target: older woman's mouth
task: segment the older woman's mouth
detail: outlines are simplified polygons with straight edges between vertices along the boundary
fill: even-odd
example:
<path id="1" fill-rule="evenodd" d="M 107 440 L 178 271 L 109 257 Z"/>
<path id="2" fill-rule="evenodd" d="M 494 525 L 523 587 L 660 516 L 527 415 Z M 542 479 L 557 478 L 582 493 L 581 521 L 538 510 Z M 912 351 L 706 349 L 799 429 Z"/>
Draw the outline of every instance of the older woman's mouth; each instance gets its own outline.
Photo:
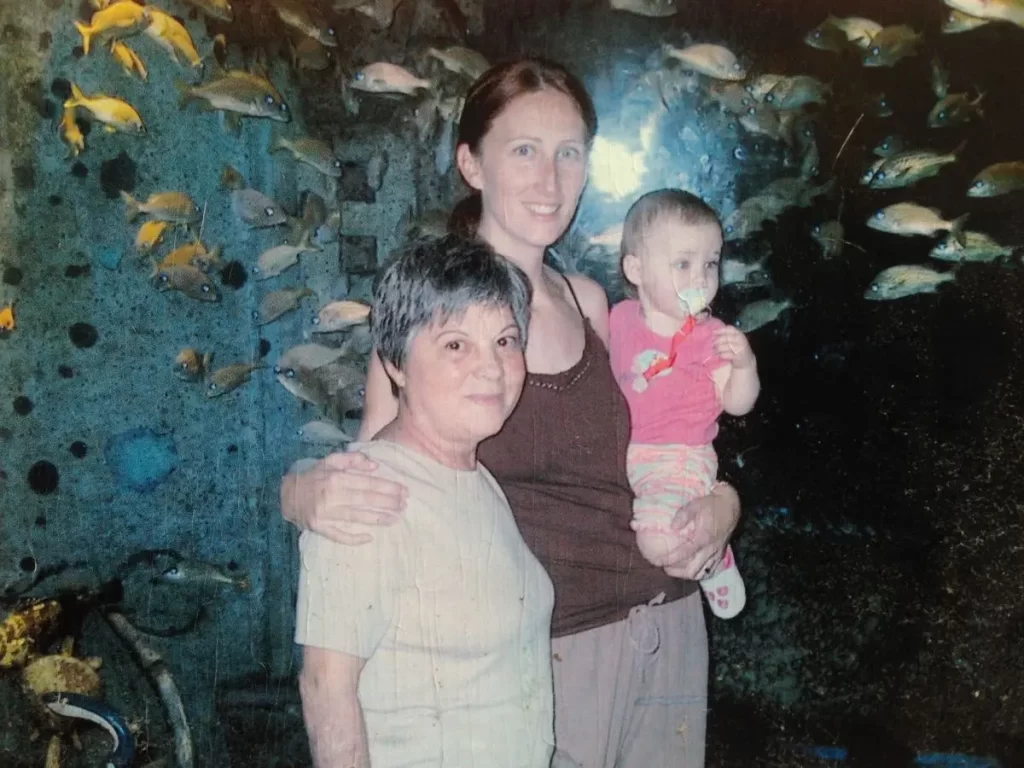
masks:
<path id="1" fill-rule="evenodd" d="M 467 399 L 476 404 L 485 406 L 504 405 L 504 395 L 499 393 L 497 394 L 484 395 L 486 394 L 469 395 Z"/>

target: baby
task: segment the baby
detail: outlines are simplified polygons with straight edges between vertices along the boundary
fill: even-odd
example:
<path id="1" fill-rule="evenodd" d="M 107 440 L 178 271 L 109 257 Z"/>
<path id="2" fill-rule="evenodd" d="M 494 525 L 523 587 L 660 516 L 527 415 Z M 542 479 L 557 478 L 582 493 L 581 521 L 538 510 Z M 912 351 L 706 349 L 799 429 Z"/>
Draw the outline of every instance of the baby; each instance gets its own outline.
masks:
<path id="1" fill-rule="evenodd" d="M 665 567 L 668 554 L 687 534 L 670 526 L 679 507 L 710 493 L 716 482 L 718 463 L 712 442 L 717 434 L 719 414 L 744 415 L 752 410 L 760 389 L 755 357 L 744 334 L 710 315 L 709 308 L 718 290 L 722 229 L 717 213 L 699 198 L 682 190 L 664 189 L 643 195 L 629 210 L 624 223 L 621 249 L 623 275 L 639 297 L 616 304 L 610 315 L 610 350 L 612 369 L 629 405 L 632 427 L 627 459 L 629 480 L 635 495 L 632 524 L 642 555 L 653 564 Z M 725 619 L 737 615 L 745 604 L 745 588 L 729 546 L 722 561 L 700 583 L 714 614 Z"/>

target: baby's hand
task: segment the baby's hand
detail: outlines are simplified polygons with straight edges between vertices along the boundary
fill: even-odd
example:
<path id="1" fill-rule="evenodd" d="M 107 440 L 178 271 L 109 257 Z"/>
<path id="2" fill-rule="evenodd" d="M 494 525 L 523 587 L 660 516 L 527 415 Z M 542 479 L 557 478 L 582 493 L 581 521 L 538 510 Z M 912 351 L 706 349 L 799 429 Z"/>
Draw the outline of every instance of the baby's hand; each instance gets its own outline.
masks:
<path id="1" fill-rule="evenodd" d="M 731 363 L 734 369 L 743 369 L 752 367 L 755 363 L 755 357 L 747 339 L 741 331 L 733 326 L 726 326 L 714 332 L 714 348 L 719 357 Z"/>

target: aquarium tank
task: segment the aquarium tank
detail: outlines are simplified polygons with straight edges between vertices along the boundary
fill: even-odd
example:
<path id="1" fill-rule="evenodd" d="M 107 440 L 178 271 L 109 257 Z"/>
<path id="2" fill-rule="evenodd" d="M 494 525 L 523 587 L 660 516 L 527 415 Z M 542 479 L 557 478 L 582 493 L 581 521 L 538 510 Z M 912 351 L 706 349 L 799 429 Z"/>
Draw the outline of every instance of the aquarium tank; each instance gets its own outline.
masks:
<path id="1" fill-rule="evenodd" d="M 600 120 L 582 203 L 570 229 L 548 252 L 552 267 L 598 279 L 613 303 L 624 298 L 619 251 L 624 213 L 643 192 L 671 186 L 697 194 L 722 214 L 725 243 L 715 315 L 745 331 L 757 357 L 763 392 L 749 416 L 724 419 L 717 443 L 721 477 L 738 488 L 744 511 L 733 545 L 746 576 L 749 604 L 735 620 L 708 620 L 711 656 L 707 766 L 1024 766 L 1024 271 L 1024 3 L 1020 0 L 774 0 L 169 0 L 0 2 L 0 716 L 0 766 L 311 766 L 296 678 L 302 657 L 294 641 L 298 531 L 280 515 L 281 476 L 344 447 L 358 434 L 371 344 L 366 320 L 376 272 L 407 239 L 444 232 L 449 210 L 468 191 L 455 162 L 455 137 L 466 88 L 492 64 L 514 56 L 539 55 L 563 63 L 584 82 Z"/>

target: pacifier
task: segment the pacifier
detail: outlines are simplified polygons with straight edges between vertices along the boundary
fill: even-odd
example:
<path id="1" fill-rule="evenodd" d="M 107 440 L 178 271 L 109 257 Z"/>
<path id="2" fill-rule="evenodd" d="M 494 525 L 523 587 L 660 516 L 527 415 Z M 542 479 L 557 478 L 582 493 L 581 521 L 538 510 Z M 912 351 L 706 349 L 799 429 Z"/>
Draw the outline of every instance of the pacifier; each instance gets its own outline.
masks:
<path id="1" fill-rule="evenodd" d="M 688 288 L 680 290 L 677 288 L 676 293 L 682 310 L 691 316 L 696 316 L 708 308 L 708 303 L 707 290 L 700 288 Z"/>

